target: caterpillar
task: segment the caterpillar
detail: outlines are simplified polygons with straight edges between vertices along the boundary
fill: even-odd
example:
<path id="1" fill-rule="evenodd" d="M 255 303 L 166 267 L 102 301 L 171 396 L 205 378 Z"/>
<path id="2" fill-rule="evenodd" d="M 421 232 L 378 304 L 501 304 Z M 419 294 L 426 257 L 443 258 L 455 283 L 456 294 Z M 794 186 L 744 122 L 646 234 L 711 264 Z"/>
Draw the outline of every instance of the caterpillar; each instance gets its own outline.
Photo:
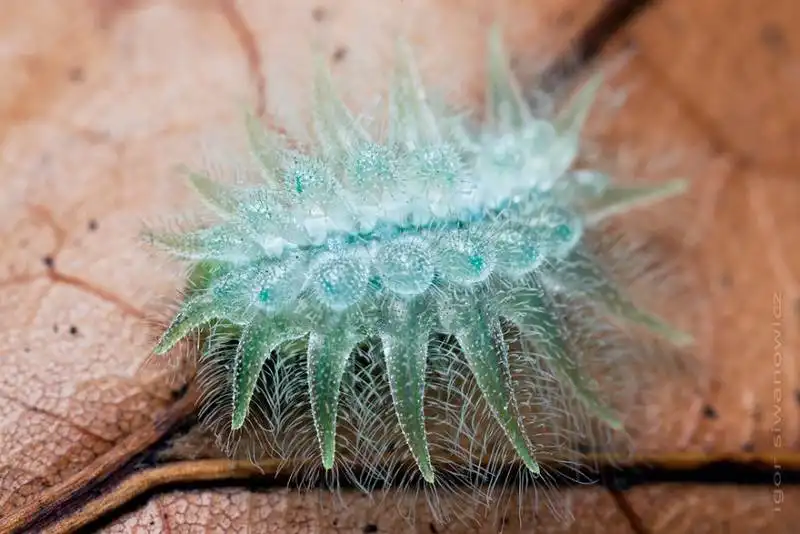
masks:
<path id="1" fill-rule="evenodd" d="M 586 433 L 585 418 L 619 431 L 623 425 L 614 409 L 604 402 L 590 360 L 599 346 L 592 325 L 606 317 L 642 327 L 678 346 L 692 339 L 641 308 L 606 273 L 589 246 L 591 230 L 610 217 L 677 195 L 687 188 L 681 179 L 652 185 L 616 185 L 606 173 L 575 167 L 582 129 L 602 79 L 594 76 L 561 111 L 548 118 L 535 116 L 509 66 L 499 30 L 493 30 L 488 40 L 485 114 L 479 123 L 430 103 L 408 45 L 400 45 L 390 94 L 388 128 L 379 136 L 338 99 L 329 72 L 319 65 L 313 91 L 314 142 L 298 148 L 248 115 L 247 128 L 256 169 L 238 184 L 215 181 L 206 173 L 189 173 L 190 185 L 218 217 L 214 224 L 176 233 L 147 230 L 147 241 L 191 264 L 187 295 L 153 349 L 156 355 L 168 354 L 181 340 L 198 336 L 204 417 L 230 449 L 245 432 L 272 455 L 312 458 L 326 472 L 362 466 L 357 478 L 362 486 L 418 478 L 424 487 L 446 486 L 460 476 L 474 483 L 496 480 L 495 469 L 511 455 L 533 479 L 543 479 L 542 459 L 567 458 L 574 436 Z"/>

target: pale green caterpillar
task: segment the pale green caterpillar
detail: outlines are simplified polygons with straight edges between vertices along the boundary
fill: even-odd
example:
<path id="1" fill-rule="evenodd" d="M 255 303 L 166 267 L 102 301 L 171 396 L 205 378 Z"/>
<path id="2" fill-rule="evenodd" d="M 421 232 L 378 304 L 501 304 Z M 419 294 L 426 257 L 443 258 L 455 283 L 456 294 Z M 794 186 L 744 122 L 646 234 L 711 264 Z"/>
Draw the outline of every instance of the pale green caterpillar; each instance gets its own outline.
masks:
<path id="1" fill-rule="evenodd" d="M 539 476 L 542 459 L 566 458 L 585 429 L 585 415 L 618 430 L 622 426 L 613 409 L 604 403 L 591 372 L 592 351 L 602 352 L 602 344 L 586 333 L 605 315 L 640 325 L 678 344 L 690 339 L 636 306 L 608 276 L 587 245 L 587 233 L 604 219 L 684 191 L 681 180 L 652 186 L 618 187 L 599 171 L 572 169 L 579 150 L 579 136 L 600 80 L 592 79 L 552 121 L 533 115 L 510 71 L 498 31 L 489 40 L 485 122 L 479 125 L 430 107 L 407 49 L 401 46 L 390 102 L 390 124 L 385 139 L 374 136 L 337 100 L 327 73 L 320 68 L 314 91 L 315 144 L 300 152 L 250 120 L 249 133 L 259 172 L 248 185 L 229 186 L 192 173 L 190 183 L 220 218 L 216 225 L 178 234 L 148 233 L 151 242 L 193 263 L 193 273 L 187 296 L 154 350 L 165 355 L 184 337 L 201 334 L 200 374 L 206 419 L 231 449 L 244 431 L 263 450 L 287 459 L 316 457 L 325 471 L 340 465 L 367 489 L 390 482 L 409 483 L 408 458 L 426 484 L 491 483 L 510 450 L 531 475 Z"/>

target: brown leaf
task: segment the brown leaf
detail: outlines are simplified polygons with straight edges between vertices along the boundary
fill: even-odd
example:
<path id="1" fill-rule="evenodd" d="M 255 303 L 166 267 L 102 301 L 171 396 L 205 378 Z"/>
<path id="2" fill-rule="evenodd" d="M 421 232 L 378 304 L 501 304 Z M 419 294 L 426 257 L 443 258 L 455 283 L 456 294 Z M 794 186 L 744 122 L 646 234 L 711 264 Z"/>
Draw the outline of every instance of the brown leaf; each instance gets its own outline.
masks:
<path id="1" fill-rule="evenodd" d="M 393 495 L 391 505 L 381 501 L 388 496 L 379 493 L 371 499 L 353 493 L 345 494 L 339 498 L 316 494 L 301 494 L 285 490 L 262 493 L 237 490 L 172 492 L 151 500 L 145 508 L 121 518 L 118 522 L 101 531 L 105 533 L 156 533 L 193 528 L 203 532 L 228 532 L 308 534 L 322 532 L 350 534 L 376 532 L 434 534 L 450 534 L 464 532 L 506 532 L 510 534 L 529 532 L 532 525 L 536 525 L 536 533 L 577 532 L 587 533 L 622 532 L 626 527 L 625 519 L 615 508 L 609 496 L 599 491 L 585 492 L 575 497 L 571 505 L 582 512 L 576 519 L 550 515 L 545 508 L 541 516 L 533 517 L 530 507 L 522 520 L 525 527 L 520 527 L 520 522 L 514 513 L 487 521 L 480 531 L 455 521 L 447 525 L 438 524 L 433 521 L 424 502 L 419 504 L 412 524 L 408 518 L 399 515 L 394 506 L 398 498 Z"/>
<path id="2" fill-rule="evenodd" d="M 214 24 L 192 26 L 191 21 L 216 21 L 215 15 L 202 10 L 187 12 L 176 7 L 131 11 L 127 27 L 111 27 L 94 3 L 75 1 L 57 4 L 13 2 L 12 21 L 2 33 L 5 46 L 16 53 L 4 55 L 2 70 L 16 75 L 4 78 L 0 126 L 3 151 L 2 278 L 2 355 L 0 377 L 2 453 L 0 457 L 0 516 L 32 502 L 40 491 L 68 478 L 130 435 L 151 424 L 155 415 L 173 401 L 164 373 L 137 373 L 149 347 L 143 311 L 155 295 L 171 296 L 178 280 L 176 273 L 156 266 L 135 239 L 142 219 L 173 208 L 178 184 L 166 176 L 175 159 L 188 155 L 184 124 L 219 113 L 214 101 L 200 105 L 197 89 L 204 75 L 202 65 L 191 62 L 177 84 L 169 84 L 152 71 L 153 55 L 176 60 L 183 56 L 169 42 L 167 29 L 176 24 L 188 26 L 182 41 L 188 49 L 210 48 L 205 60 L 213 62 L 215 55 L 207 40 L 215 31 Z M 249 84 L 247 65 L 227 61 L 227 71 L 219 72 L 222 82 Z M 220 41 L 238 51 L 238 44 L 223 20 L 215 28 Z"/>
<path id="3" fill-rule="evenodd" d="M 719 532 L 789 534 L 796 531 L 799 510 L 790 504 L 797 501 L 799 495 L 796 487 L 783 488 L 785 494 L 779 498 L 771 488 L 734 486 L 722 487 L 702 487 L 685 485 L 638 487 L 629 493 L 629 500 L 652 534 L 668 534 L 676 532 L 686 532 L 702 534 Z"/>
<path id="4" fill-rule="evenodd" d="M 748 2 L 734 1 L 723 10 L 710 10 L 714 2 L 689 2 L 680 0 L 656 5 L 624 31 L 621 40 L 638 52 L 620 77 L 622 83 L 635 88 L 618 120 L 606 134 L 613 139 L 635 139 L 638 159 L 647 174 L 658 177 L 646 167 L 665 158 L 678 164 L 668 171 L 693 178 L 683 224 L 684 253 L 696 261 L 697 291 L 689 306 L 679 302 L 680 314 L 691 314 L 698 343 L 694 354 L 702 365 L 703 385 L 688 405 L 670 396 L 655 404 L 665 409 L 653 411 L 649 428 L 663 427 L 640 445 L 663 449 L 665 436 L 683 436 L 680 445 L 719 453 L 752 450 L 766 453 L 796 451 L 800 445 L 800 370 L 797 359 L 800 348 L 800 286 L 800 252 L 792 243 L 797 240 L 800 222 L 793 209 L 800 197 L 800 182 L 795 178 L 800 162 L 793 154 L 790 131 L 800 122 L 800 107 L 784 96 L 800 90 L 800 77 L 784 53 L 776 53 L 774 40 L 783 40 L 787 52 L 800 44 L 789 24 L 798 5 L 790 1 L 776 2 L 763 10 Z M 703 417 L 710 410 L 719 417 Z M 665 442 L 675 448 L 674 439 Z"/>

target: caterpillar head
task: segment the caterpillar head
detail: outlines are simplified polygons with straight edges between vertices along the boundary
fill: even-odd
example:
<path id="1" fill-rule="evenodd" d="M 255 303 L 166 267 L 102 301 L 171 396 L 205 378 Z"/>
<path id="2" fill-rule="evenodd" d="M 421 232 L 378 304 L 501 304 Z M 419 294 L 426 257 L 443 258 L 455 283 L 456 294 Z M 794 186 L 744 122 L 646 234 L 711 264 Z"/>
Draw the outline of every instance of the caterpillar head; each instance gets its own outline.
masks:
<path id="1" fill-rule="evenodd" d="M 547 441 L 570 428 L 554 419 L 570 406 L 616 429 L 622 425 L 613 410 L 602 401 L 572 329 L 573 315 L 584 313 L 563 303 L 581 297 L 600 313 L 644 326 L 679 345 L 690 339 L 637 306 L 614 284 L 586 246 L 586 233 L 605 218 L 683 192 L 684 182 L 632 187 L 614 185 L 606 175 L 592 170 L 573 170 L 581 131 L 600 80 L 592 78 L 561 113 L 550 120 L 533 115 L 509 69 L 498 31 L 489 40 L 485 121 L 480 126 L 430 107 L 408 51 L 401 47 L 390 100 L 390 124 L 384 139 L 371 135 L 336 97 L 327 73 L 320 67 L 314 91 L 315 144 L 301 152 L 249 120 L 250 143 L 259 168 L 251 183 L 229 186 L 197 173 L 189 176 L 195 190 L 219 216 L 218 224 L 180 234 L 148 233 L 150 241 L 193 263 L 188 295 L 154 350 L 164 355 L 183 338 L 199 332 L 208 389 L 205 398 L 217 430 L 234 433 L 246 427 L 281 454 L 314 444 L 315 454 L 325 470 L 334 468 L 343 449 L 365 462 L 394 453 L 399 442 L 426 483 L 433 484 L 450 457 L 469 458 L 475 465 L 505 446 L 536 476 Z M 499 439 L 481 441 L 480 431 Z"/>

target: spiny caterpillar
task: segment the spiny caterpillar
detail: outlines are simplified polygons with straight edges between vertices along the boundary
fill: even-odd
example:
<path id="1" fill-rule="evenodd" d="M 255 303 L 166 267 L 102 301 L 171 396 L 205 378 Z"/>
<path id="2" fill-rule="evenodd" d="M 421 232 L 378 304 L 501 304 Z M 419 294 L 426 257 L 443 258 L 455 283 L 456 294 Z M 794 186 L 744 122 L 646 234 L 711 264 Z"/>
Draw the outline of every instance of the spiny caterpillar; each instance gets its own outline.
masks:
<path id="1" fill-rule="evenodd" d="M 364 469 L 360 481 L 406 481 L 409 474 L 396 466 L 409 458 L 426 484 L 441 482 L 439 472 L 456 473 L 455 463 L 465 464 L 473 482 L 494 479 L 487 465 L 497 465 L 506 450 L 539 478 L 542 458 L 566 457 L 585 414 L 617 430 L 622 422 L 601 398 L 589 360 L 603 348 L 591 334 L 592 323 L 605 315 L 642 326 L 679 345 L 690 339 L 634 304 L 597 263 L 586 242 L 587 232 L 606 218 L 683 192 L 682 180 L 647 186 L 615 186 L 603 172 L 572 168 L 579 152 L 579 136 L 601 80 L 593 77 L 552 120 L 535 117 L 509 67 L 498 31 L 489 38 L 485 118 L 480 126 L 430 105 L 407 47 L 401 45 L 389 103 L 389 126 L 381 140 L 335 96 L 329 73 L 320 66 L 315 84 L 313 114 L 316 143 L 303 151 L 249 120 L 249 134 L 258 170 L 248 183 L 222 184 L 201 173 L 189 176 L 192 186 L 221 219 L 218 224 L 182 233 L 148 232 L 150 242 L 194 263 L 187 297 L 153 350 L 164 355 L 183 339 L 199 332 L 206 416 L 222 437 L 246 431 L 274 454 L 310 457 L 310 446 L 326 471 L 347 454 Z"/>

